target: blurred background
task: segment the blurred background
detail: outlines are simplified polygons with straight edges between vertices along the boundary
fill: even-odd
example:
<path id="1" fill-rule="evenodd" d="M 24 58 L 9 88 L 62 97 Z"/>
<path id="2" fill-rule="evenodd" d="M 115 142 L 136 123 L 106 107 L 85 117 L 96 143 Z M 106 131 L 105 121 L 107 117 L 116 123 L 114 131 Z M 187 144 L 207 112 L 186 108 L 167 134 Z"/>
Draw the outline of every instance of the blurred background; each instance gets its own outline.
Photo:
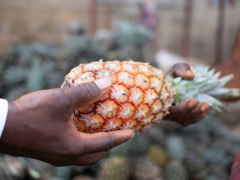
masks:
<path id="1" fill-rule="evenodd" d="M 239 77 L 240 55 L 240 0 L 130 0 L 80 0 L 34 0 L 0 0 L 0 97 L 12 101 L 24 94 L 38 90 L 60 87 L 66 74 L 74 67 L 81 63 L 87 63 L 101 59 L 108 60 L 123 60 L 132 59 L 136 61 L 147 62 L 166 71 L 174 64 L 178 62 L 186 62 L 193 66 L 204 65 L 215 67 L 225 73 L 233 73 Z M 137 133 L 132 140 L 114 149 L 102 160 L 96 165 L 89 167 L 55 167 L 39 161 L 27 158 L 16 158 L 5 155 L 0 155 L 0 180 L 36 180 L 96 180 L 219 180 L 227 180 L 231 171 L 231 166 L 240 146 L 240 117 L 239 112 L 240 102 L 225 104 L 229 108 L 220 114 L 212 114 L 198 124 L 185 128 L 172 122 L 162 121 L 148 130 L 145 134 Z M 232 84 L 239 83 L 236 77 Z"/>

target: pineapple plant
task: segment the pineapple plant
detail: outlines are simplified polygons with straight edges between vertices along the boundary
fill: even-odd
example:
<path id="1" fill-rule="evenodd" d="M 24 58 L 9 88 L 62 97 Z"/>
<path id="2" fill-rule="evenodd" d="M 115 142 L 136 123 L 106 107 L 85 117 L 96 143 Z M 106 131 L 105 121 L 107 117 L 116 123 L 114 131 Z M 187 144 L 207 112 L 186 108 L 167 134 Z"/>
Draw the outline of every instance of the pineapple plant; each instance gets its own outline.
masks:
<path id="1" fill-rule="evenodd" d="M 169 108 L 173 103 L 177 104 L 183 100 L 190 97 L 194 97 L 200 102 L 204 101 L 209 103 L 214 110 L 219 110 L 222 105 L 221 102 L 214 98 L 214 96 L 239 96 L 239 90 L 223 88 L 224 85 L 231 80 L 232 76 L 227 76 L 218 80 L 220 73 L 214 74 L 213 70 L 209 71 L 206 69 L 196 71 L 194 81 L 189 81 L 183 80 L 180 78 L 167 78 L 165 74 L 159 69 L 153 67 L 146 63 L 130 61 L 111 61 L 106 62 L 100 61 L 86 64 L 82 64 L 71 70 L 69 74 L 67 74 L 61 87 L 66 88 L 98 79 L 103 78 L 108 78 L 112 83 L 111 88 L 107 95 L 97 102 L 74 112 L 73 121 L 80 132 L 91 133 L 129 128 L 140 130 L 144 129 L 157 122 L 169 113 Z"/>

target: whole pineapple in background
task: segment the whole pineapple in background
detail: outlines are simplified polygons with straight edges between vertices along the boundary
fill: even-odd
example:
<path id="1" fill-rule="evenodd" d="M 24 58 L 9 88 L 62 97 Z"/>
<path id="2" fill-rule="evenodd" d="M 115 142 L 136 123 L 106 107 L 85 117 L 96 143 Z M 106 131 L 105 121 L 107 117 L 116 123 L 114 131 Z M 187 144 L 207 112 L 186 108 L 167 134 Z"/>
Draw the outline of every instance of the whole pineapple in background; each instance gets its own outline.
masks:
<path id="1" fill-rule="evenodd" d="M 187 172 L 185 167 L 183 163 L 181 161 L 177 160 L 172 160 L 170 161 L 169 161 L 165 168 L 164 173 L 164 179 L 167 180 L 187 180 L 188 178 Z"/>
<path id="2" fill-rule="evenodd" d="M 95 178 L 89 176 L 81 175 L 79 176 L 77 176 L 72 179 L 73 180 L 95 180 Z"/>
<path id="3" fill-rule="evenodd" d="M 185 165 L 189 173 L 190 178 L 198 180 L 204 180 L 206 178 L 207 172 L 206 174 L 205 162 L 203 158 L 202 158 L 200 154 L 198 154 L 195 152 L 190 151 L 190 152 L 185 153 L 184 161 L 184 165 Z"/>
<path id="4" fill-rule="evenodd" d="M 133 174 L 133 180 L 164 180 L 162 176 L 162 169 L 157 166 L 157 164 L 156 164 L 148 158 L 144 156 L 139 156 L 138 158 L 134 160 L 133 166 L 132 170 L 134 171 Z"/>
<path id="5" fill-rule="evenodd" d="M 127 158 L 123 156 L 111 156 L 106 159 L 101 166 L 101 167 L 98 173 L 97 180 L 128 180 L 130 177 L 130 170 L 129 163 Z"/>
<path id="6" fill-rule="evenodd" d="M 39 160 L 28 158 L 23 158 L 22 161 L 24 161 L 26 166 L 27 166 L 27 170 L 29 175 L 30 178 L 31 176 L 31 179 L 49 179 L 54 176 L 54 166 L 51 165 L 47 163 L 43 162 Z"/>
<path id="7" fill-rule="evenodd" d="M 165 167 L 169 159 L 168 156 L 167 152 L 161 147 L 157 145 L 153 145 L 151 146 L 150 147 L 148 153 L 148 157 L 155 163 L 160 167 L 163 168 Z"/>
<path id="8" fill-rule="evenodd" d="M 26 177 L 26 170 L 24 165 L 20 160 L 19 158 L 11 157 L 13 156 L 4 155 L 0 157 L 0 176 L 1 180 L 8 180 L 25 179 Z"/>
<path id="9" fill-rule="evenodd" d="M 130 61 L 125 61 L 121 62 L 117 61 L 112 61 L 104 62 L 100 61 L 87 64 L 81 64 L 77 67 L 71 70 L 69 74 L 66 76 L 62 87 L 65 88 L 78 85 L 78 84 L 93 81 L 102 78 L 107 78 L 111 80 L 112 84 L 111 88 L 108 94 L 99 101 L 87 107 L 82 108 L 74 112 L 74 116 L 73 119 L 79 131 L 90 133 L 128 128 L 139 130 L 143 129 L 163 118 L 168 112 L 169 107 L 171 106 L 175 98 L 175 104 L 185 98 L 192 97 L 196 97 L 200 101 L 204 100 L 210 104 L 212 108 L 218 110 L 221 103 L 211 96 L 220 95 L 222 96 L 229 95 L 239 95 L 239 91 L 222 88 L 232 77 L 228 77 L 218 80 L 219 73 L 213 76 L 213 71 L 207 72 L 209 71 L 204 70 L 202 76 L 197 73 L 196 74 L 196 78 L 192 81 L 181 80 L 181 78 L 171 79 L 171 84 L 169 81 L 161 70 L 153 67 L 145 63 Z M 204 77 L 209 73 L 212 77 Z M 211 97 L 205 93 L 210 93 Z M 177 93 L 175 96 L 175 90 Z"/>

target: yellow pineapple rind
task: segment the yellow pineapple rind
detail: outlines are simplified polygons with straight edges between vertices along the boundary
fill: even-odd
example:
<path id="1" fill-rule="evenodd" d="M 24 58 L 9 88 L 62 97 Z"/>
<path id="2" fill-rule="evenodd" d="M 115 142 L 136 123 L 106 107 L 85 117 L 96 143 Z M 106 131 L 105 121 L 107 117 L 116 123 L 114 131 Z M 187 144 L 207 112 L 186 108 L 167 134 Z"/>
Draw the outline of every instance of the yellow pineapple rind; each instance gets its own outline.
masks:
<path id="1" fill-rule="evenodd" d="M 166 77 L 162 71 L 149 65 L 146 63 L 130 61 L 109 61 L 105 62 L 100 61 L 87 64 L 81 64 L 70 71 L 69 75 L 65 75 L 65 79 L 61 87 L 65 88 L 78 85 L 79 84 L 93 81 L 102 78 L 107 78 L 112 82 L 112 86 L 106 96 L 99 101 L 88 107 L 82 108 L 74 112 L 74 122 L 79 131 L 90 133 L 104 131 L 108 131 L 126 128 L 131 128 L 137 130 L 144 129 L 157 122 L 165 116 L 173 102 L 174 91 Z"/>

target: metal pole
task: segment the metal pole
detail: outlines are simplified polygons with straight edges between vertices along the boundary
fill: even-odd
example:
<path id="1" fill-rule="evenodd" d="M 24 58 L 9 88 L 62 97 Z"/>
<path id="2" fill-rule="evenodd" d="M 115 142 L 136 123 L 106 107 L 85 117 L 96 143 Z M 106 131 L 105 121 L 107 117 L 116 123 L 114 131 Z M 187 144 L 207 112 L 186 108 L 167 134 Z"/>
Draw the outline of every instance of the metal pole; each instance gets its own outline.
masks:
<path id="1" fill-rule="evenodd" d="M 191 30 L 192 18 L 193 4 L 193 0 L 185 0 L 184 16 L 183 29 L 183 33 L 182 50 L 182 56 L 188 58 L 190 54 L 190 50 L 191 34 Z"/>

